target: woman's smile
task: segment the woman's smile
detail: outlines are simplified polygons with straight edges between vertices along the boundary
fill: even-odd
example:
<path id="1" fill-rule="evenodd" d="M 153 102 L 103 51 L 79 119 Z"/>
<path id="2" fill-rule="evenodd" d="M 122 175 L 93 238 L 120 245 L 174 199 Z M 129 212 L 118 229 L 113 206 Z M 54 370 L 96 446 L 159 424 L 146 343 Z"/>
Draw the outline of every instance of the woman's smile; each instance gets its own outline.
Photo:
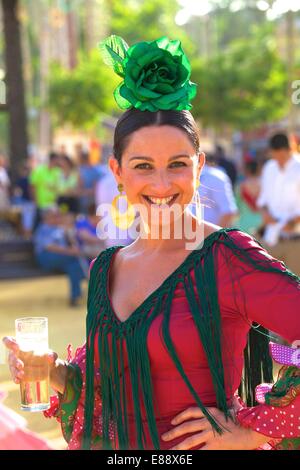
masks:
<path id="1" fill-rule="evenodd" d="M 142 195 L 143 199 L 149 204 L 151 204 L 151 206 L 165 206 L 167 205 L 169 207 L 173 204 L 179 195 L 179 193 L 175 193 L 177 194 L 172 194 L 174 195 L 160 197 L 147 195 Z"/>

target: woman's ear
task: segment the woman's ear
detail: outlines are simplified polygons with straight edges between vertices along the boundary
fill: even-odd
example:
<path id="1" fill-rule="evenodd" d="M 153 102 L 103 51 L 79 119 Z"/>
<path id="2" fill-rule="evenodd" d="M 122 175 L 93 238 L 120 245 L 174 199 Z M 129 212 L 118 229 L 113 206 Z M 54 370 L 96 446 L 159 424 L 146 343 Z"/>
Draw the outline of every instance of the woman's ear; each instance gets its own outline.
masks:
<path id="1" fill-rule="evenodd" d="M 122 183 L 122 179 L 121 174 L 122 173 L 121 168 L 118 161 L 117 160 L 114 156 L 110 156 L 108 162 L 108 166 L 112 172 L 118 184 Z"/>
<path id="2" fill-rule="evenodd" d="M 197 173 L 197 178 L 199 179 L 202 171 L 205 164 L 205 154 L 204 152 L 200 152 L 198 156 Z"/>

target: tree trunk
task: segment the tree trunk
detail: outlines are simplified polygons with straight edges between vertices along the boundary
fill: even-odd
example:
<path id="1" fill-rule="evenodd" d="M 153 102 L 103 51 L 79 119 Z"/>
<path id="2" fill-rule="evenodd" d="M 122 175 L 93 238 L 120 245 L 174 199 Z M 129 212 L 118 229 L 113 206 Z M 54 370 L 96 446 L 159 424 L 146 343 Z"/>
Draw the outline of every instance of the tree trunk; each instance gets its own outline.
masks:
<path id="1" fill-rule="evenodd" d="M 22 55 L 20 33 L 19 21 L 17 17 L 18 0 L 2 0 L 5 46 L 6 83 L 7 85 L 7 101 L 9 116 L 9 149 L 12 177 L 16 177 L 18 169 L 27 157 L 27 147 L 28 143 L 27 132 L 27 122 L 22 64 Z"/>
<path id="2" fill-rule="evenodd" d="M 296 129 L 296 107 L 293 103 L 291 98 L 293 77 L 294 77 L 295 57 L 295 30 L 294 15 L 293 11 L 289 10 L 286 14 L 286 37 L 287 59 L 288 83 L 288 89 L 287 94 L 289 104 L 288 121 L 288 130 L 290 134 L 294 133 Z"/>

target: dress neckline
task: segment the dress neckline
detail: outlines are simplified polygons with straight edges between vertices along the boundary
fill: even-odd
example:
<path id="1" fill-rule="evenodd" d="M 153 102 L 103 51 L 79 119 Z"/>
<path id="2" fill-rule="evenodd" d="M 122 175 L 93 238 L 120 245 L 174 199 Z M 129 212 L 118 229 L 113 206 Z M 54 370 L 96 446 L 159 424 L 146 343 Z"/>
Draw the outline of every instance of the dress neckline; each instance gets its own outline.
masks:
<path id="1" fill-rule="evenodd" d="M 198 254 L 205 250 L 209 244 L 216 240 L 223 234 L 238 229 L 230 228 L 222 228 L 209 234 L 203 241 L 202 246 L 191 251 L 181 263 L 162 281 L 160 285 L 151 292 L 131 313 L 126 320 L 122 321 L 117 314 L 113 306 L 110 291 L 110 274 L 115 256 L 119 250 L 126 245 L 120 245 L 109 248 L 111 252 L 107 262 L 106 271 L 106 286 L 105 293 L 111 317 L 118 325 L 125 325 L 139 314 L 147 305 L 151 306 L 153 300 L 162 289 L 169 285 L 170 281 L 174 279 L 179 272 L 183 271 L 183 268 L 189 264 L 190 260 L 194 257 L 196 253 Z"/>

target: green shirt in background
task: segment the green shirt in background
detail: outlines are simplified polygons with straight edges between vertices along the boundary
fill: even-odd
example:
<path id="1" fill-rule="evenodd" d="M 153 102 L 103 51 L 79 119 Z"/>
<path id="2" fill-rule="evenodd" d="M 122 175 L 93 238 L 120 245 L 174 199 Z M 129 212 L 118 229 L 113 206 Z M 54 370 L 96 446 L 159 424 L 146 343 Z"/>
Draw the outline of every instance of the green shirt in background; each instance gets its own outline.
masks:
<path id="1" fill-rule="evenodd" d="M 45 209 L 49 207 L 54 205 L 58 196 L 59 190 L 59 184 L 61 177 L 62 170 L 57 167 L 50 168 L 46 165 L 40 165 L 33 170 L 30 177 L 30 183 L 34 186 L 35 190 L 36 198 L 36 203 L 39 209 Z"/>

